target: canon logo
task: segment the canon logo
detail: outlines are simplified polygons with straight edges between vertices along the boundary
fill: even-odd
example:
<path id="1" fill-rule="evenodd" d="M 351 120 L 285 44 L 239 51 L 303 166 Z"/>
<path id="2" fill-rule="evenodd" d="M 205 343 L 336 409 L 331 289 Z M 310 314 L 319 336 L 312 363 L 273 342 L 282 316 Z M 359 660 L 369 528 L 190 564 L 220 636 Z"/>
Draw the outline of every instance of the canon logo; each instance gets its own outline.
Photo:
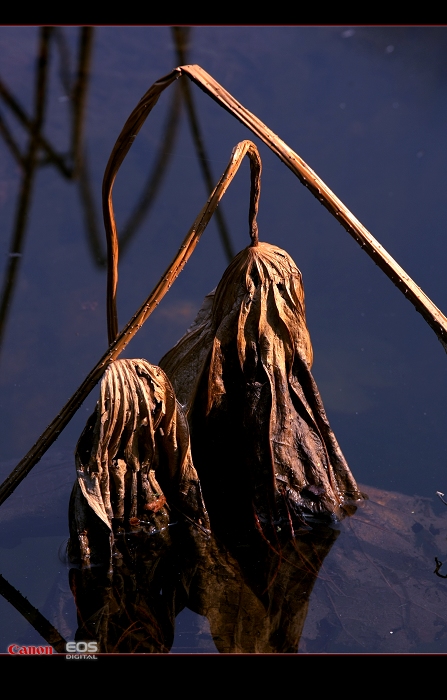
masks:
<path id="1" fill-rule="evenodd" d="M 20 654 L 21 655 L 53 655 L 53 648 L 50 646 L 41 646 L 37 647 L 33 646 L 21 646 L 13 644 L 8 647 L 8 653 L 12 655 Z"/>

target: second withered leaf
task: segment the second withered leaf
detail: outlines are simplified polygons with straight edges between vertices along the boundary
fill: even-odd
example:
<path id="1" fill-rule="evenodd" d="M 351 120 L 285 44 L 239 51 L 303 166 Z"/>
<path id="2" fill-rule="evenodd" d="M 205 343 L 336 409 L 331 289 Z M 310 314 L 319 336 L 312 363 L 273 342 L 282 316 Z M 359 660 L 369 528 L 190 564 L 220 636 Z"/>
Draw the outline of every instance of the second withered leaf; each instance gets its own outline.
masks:
<path id="1" fill-rule="evenodd" d="M 89 568 L 91 564 L 107 564 L 121 535 L 132 534 L 147 547 L 157 549 L 169 543 L 169 526 L 184 521 L 193 534 L 207 533 L 208 516 L 203 503 L 200 484 L 192 462 L 188 424 L 168 379 L 162 370 L 141 359 L 128 359 L 114 361 L 107 369 L 101 382 L 100 399 L 79 440 L 76 450 L 77 479 L 74 486 L 70 506 L 70 531 L 69 554 L 72 561 L 78 561 L 83 568 Z"/>
<path id="2" fill-rule="evenodd" d="M 254 525 L 270 536 L 279 532 L 293 534 L 306 529 L 312 521 L 343 516 L 352 511 L 353 502 L 362 497 L 328 421 L 318 389 L 311 373 L 313 354 L 305 317 L 304 293 L 301 274 L 291 257 L 278 247 L 255 240 L 253 244 L 242 251 L 231 262 L 215 291 L 208 295 L 193 325 L 160 363 L 172 382 L 179 400 L 186 408 L 191 431 L 193 459 L 201 481 L 212 524 L 230 532 Z"/>

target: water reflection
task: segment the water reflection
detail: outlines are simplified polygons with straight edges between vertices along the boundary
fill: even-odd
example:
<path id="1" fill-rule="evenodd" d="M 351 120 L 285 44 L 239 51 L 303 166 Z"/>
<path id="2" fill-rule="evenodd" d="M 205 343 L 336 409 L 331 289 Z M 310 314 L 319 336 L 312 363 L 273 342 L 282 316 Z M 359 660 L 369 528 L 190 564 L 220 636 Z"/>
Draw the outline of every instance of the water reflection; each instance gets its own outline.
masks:
<path id="1" fill-rule="evenodd" d="M 135 531 L 123 532 L 115 538 L 116 550 L 112 567 L 95 567 L 89 570 L 75 569 L 70 570 L 70 585 L 76 604 L 79 625 L 75 635 L 75 640 L 92 640 L 97 642 L 101 652 L 142 653 L 166 653 L 171 649 L 174 638 L 175 615 L 180 609 L 183 590 L 178 581 L 180 563 L 182 576 L 188 576 L 188 562 L 178 562 L 180 552 L 184 559 L 185 551 L 182 545 L 177 548 L 176 557 L 166 538 L 154 535 L 150 539 L 145 531 Z"/>
<path id="2" fill-rule="evenodd" d="M 86 27 L 79 30 L 78 62 L 74 80 L 70 77 L 71 70 L 67 47 L 62 30 L 49 27 L 41 27 L 36 67 L 34 94 L 34 115 L 28 116 L 10 90 L 0 80 L 0 98 L 29 135 L 28 144 L 23 153 L 7 123 L 0 114 L 0 132 L 22 173 L 21 184 L 16 206 L 16 211 L 9 251 L 9 258 L 5 273 L 3 287 L 0 298 L 0 345 L 3 339 L 8 313 L 11 305 L 20 263 L 35 180 L 39 168 L 50 165 L 56 168 L 59 174 L 69 180 L 79 180 L 85 206 L 88 230 L 98 236 L 94 217 L 89 206 L 92 198 L 88 182 L 88 173 L 87 164 L 82 152 L 82 140 L 86 95 L 88 85 L 89 69 L 93 38 L 93 29 Z M 61 79 L 71 111 L 70 146 L 68 154 L 60 153 L 43 135 L 46 120 L 49 85 L 48 76 L 52 42 L 59 49 L 61 66 Z"/>
<path id="3" fill-rule="evenodd" d="M 121 558 L 114 560 L 112 569 L 70 570 L 70 584 L 76 601 L 79 624 L 75 639 L 98 640 L 101 651 L 137 653 L 165 653 L 171 650 L 174 638 L 175 617 L 186 607 L 207 618 L 215 647 L 221 653 L 296 653 L 307 612 L 310 595 L 320 568 L 338 533 L 328 527 L 287 544 L 278 543 L 277 551 L 255 533 L 232 547 L 204 536 L 199 547 L 197 541 L 182 537 L 172 529 L 172 544 L 168 547 L 165 540 L 154 535 L 148 548 L 148 538 L 142 533 L 129 532 L 121 535 L 117 544 Z"/>
<path id="4" fill-rule="evenodd" d="M 37 52 L 34 94 L 34 112 L 30 117 L 4 82 L 0 79 L 0 99 L 28 134 L 28 144 L 24 151 L 17 141 L 14 132 L 0 113 L 0 134 L 22 173 L 22 180 L 16 206 L 16 211 L 3 287 L 0 298 L 0 346 L 4 335 L 7 318 L 19 269 L 37 169 L 51 165 L 64 178 L 78 183 L 90 253 L 95 264 L 102 268 L 107 264 L 103 236 L 94 199 L 87 153 L 83 140 L 86 103 L 94 41 L 94 28 L 87 27 L 79 28 L 77 66 L 72 67 L 69 47 L 62 28 L 41 27 Z M 184 102 L 207 194 L 213 189 L 214 182 L 196 108 L 189 84 L 184 81 L 175 86 L 160 142 L 160 147 L 137 202 L 120 232 L 120 254 L 124 255 L 130 243 L 147 216 L 155 202 L 170 162 L 178 132 L 181 109 Z M 60 100 L 68 103 L 70 122 L 68 126 L 69 142 L 68 154 L 60 151 L 43 135 L 46 127 L 50 63 L 54 46 L 58 53 L 60 82 L 66 93 Z M 190 28 L 186 27 L 172 27 L 172 36 L 179 64 L 187 64 Z M 234 254 L 227 225 L 221 208 L 216 214 L 216 220 L 225 254 L 230 262 Z"/>

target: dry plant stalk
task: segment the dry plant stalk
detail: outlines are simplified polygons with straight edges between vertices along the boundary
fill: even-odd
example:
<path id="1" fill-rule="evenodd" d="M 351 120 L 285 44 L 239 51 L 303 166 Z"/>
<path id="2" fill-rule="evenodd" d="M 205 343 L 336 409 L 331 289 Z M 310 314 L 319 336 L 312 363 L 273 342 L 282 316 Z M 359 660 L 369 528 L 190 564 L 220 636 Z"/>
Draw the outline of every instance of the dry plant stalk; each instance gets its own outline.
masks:
<path id="1" fill-rule="evenodd" d="M 112 553 L 114 538 L 127 532 L 139 533 L 139 537 L 158 535 L 169 542 L 168 526 L 183 519 L 202 533 L 208 530 L 208 516 L 203 502 L 197 474 L 192 463 L 188 425 L 185 417 L 175 397 L 171 384 L 162 370 L 144 360 L 117 360 L 107 368 L 101 383 L 100 399 L 79 440 L 76 451 L 77 480 L 73 490 L 70 509 L 70 556 L 87 568 L 93 563 L 107 563 Z"/>
<path id="2" fill-rule="evenodd" d="M 179 400 L 186 408 L 190 425 L 194 463 L 199 475 L 212 522 L 228 528 L 228 506 L 234 512 L 239 523 L 245 518 L 269 533 L 285 530 L 293 535 L 307 523 L 328 515 L 340 518 L 352 509 L 352 503 L 362 497 L 329 424 L 319 392 L 311 373 L 312 348 L 305 318 L 304 293 L 300 271 L 286 252 L 268 243 L 258 243 L 245 249 L 236 256 L 224 274 L 215 292 L 209 295 L 193 326 L 160 363 L 172 382 Z"/>

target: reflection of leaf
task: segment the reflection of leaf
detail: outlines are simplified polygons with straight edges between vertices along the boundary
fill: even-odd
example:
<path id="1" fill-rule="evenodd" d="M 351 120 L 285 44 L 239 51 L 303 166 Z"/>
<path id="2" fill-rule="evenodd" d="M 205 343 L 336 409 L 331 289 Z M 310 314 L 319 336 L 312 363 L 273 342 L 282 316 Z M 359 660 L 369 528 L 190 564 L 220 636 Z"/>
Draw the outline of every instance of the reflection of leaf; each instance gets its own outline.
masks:
<path id="1" fill-rule="evenodd" d="M 73 491 L 71 506 L 71 518 L 72 556 L 78 550 L 83 564 L 89 566 L 92 556 L 104 560 L 113 531 L 139 526 L 147 535 L 163 533 L 166 538 L 171 518 L 169 505 L 177 508 L 191 521 L 197 520 L 200 529 L 207 525 L 207 515 L 202 501 L 199 482 L 191 458 L 188 426 L 170 384 L 163 371 L 143 360 L 119 360 L 108 367 L 102 380 L 100 398 L 95 412 L 88 421 L 77 446 L 76 461 L 78 478 Z"/>
<path id="2" fill-rule="evenodd" d="M 168 653 L 174 637 L 173 593 L 167 574 L 170 569 L 169 549 L 159 542 L 154 548 L 151 555 L 139 548 L 137 540 L 132 542 L 132 546 L 122 552 L 122 559 L 115 560 L 110 572 L 100 567 L 87 570 L 70 569 L 70 586 L 77 606 L 79 626 L 75 638 L 85 640 L 94 639 L 98 644 L 101 653 Z M 138 562 L 134 566 L 132 560 Z"/>
<path id="3" fill-rule="evenodd" d="M 309 598 L 323 561 L 330 550 L 339 533 L 331 528 L 321 527 L 316 531 L 285 543 L 280 553 L 274 551 L 259 537 L 248 540 L 232 552 L 221 543 L 213 540 L 198 561 L 196 576 L 190 587 L 190 606 L 208 619 L 213 640 L 220 653 L 296 653 L 307 612 Z"/>
<path id="4" fill-rule="evenodd" d="M 304 294 L 300 272 L 286 252 L 265 242 L 247 248 L 237 255 L 226 271 L 213 296 L 209 295 L 196 321 L 188 332 L 160 362 L 172 381 L 180 401 L 187 406 L 192 435 L 194 461 L 203 482 L 207 504 L 210 508 L 226 510 L 228 506 L 244 518 L 253 503 L 256 521 L 269 529 L 274 523 L 275 531 L 292 530 L 307 516 L 330 514 L 342 515 L 346 502 L 361 496 L 328 422 L 318 390 L 311 374 L 312 349 L 305 319 Z"/>
<path id="5" fill-rule="evenodd" d="M 370 498 L 361 505 L 353 516 L 342 524 L 340 536 L 324 563 L 321 577 L 315 585 L 303 634 L 300 650 L 311 652 L 392 652 L 447 651 L 447 587 L 445 582 L 434 575 L 435 557 L 446 560 L 447 515 L 434 516 L 429 499 L 382 491 L 371 487 L 364 487 Z"/>

